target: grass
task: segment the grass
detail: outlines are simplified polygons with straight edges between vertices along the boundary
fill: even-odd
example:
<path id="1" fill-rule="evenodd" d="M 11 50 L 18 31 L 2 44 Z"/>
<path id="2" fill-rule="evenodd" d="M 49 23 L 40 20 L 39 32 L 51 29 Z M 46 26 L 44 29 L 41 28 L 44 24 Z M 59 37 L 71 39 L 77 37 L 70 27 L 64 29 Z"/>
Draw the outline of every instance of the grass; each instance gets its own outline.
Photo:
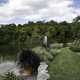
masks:
<path id="1" fill-rule="evenodd" d="M 79 56 L 67 48 L 64 48 L 64 50 L 63 48 L 58 56 L 57 55 L 54 61 L 53 59 L 53 61 L 49 63 L 49 70 L 50 76 L 50 80 L 80 80 L 80 56 Z"/>

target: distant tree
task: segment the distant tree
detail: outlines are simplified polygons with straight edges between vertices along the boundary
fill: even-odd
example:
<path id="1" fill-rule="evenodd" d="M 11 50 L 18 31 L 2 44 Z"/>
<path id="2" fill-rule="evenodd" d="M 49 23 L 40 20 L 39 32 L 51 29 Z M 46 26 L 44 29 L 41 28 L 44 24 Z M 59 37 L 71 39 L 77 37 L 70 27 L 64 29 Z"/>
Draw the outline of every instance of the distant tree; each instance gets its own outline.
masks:
<path id="1" fill-rule="evenodd" d="M 80 22 L 80 16 L 77 16 L 77 17 L 73 19 L 73 22 Z"/>

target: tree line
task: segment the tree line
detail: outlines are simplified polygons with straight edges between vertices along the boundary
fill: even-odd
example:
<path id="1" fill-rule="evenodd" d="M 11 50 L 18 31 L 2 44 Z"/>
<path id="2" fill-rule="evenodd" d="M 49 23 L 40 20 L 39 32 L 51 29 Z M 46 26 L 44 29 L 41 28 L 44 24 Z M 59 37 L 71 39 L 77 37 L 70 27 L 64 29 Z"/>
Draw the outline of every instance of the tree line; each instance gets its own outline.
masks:
<path id="1" fill-rule="evenodd" d="M 2 47 L 4 45 L 8 45 L 9 47 L 9 44 L 11 48 L 14 47 L 18 48 L 30 46 L 31 44 L 31 46 L 35 45 L 34 46 L 42 44 L 39 42 L 41 41 L 43 36 L 45 35 L 48 36 L 48 39 L 50 43 L 56 43 L 54 42 L 61 43 L 65 43 L 63 44 L 67 43 L 72 42 L 77 39 L 80 39 L 80 16 L 79 16 L 75 18 L 72 23 L 69 23 L 65 21 L 59 23 L 55 21 L 52 20 L 47 22 L 43 21 L 31 22 L 30 20 L 29 22 L 24 24 L 20 24 L 16 25 L 17 24 L 11 24 L 1 25 L 0 30 L 0 47 Z"/>

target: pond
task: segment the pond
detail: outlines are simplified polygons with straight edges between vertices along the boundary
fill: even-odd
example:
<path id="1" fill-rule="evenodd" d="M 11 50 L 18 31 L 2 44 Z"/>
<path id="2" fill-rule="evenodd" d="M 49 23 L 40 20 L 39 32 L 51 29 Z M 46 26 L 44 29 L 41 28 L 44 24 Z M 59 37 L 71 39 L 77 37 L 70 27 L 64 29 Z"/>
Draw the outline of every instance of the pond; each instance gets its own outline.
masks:
<path id="1" fill-rule="evenodd" d="M 12 72 L 16 75 L 19 75 L 18 70 L 17 66 L 16 68 L 16 63 L 11 61 L 5 61 L 7 62 L 0 63 L 0 75 L 3 75 L 8 72 Z M 37 76 L 37 80 L 46 80 L 50 77 L 49 76 L 47 72 L 49 71 L 46 70 L 48 66 L 48 65 L 45 64 L 47 63 L 42 62 L 38 69 L 38 73 L 39 72 Z"/>
<path id="2" fill-rule="evenodd" d="M 15 62 L 11 61 L 6 61 L 1 63 L 0 64 L 0 75 L 1 75 L 10 71 L 14 69 L 15 69 L 16 65 L 15 66 Z"/>

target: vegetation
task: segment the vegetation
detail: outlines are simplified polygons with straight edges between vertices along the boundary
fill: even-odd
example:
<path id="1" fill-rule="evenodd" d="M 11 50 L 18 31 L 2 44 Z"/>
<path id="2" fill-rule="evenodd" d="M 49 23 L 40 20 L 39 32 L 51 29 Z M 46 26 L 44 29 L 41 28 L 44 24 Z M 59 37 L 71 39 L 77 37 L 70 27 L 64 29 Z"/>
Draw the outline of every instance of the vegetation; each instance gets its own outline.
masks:
<path id="1" fill-rule="evenodd" d="M 9 72 L 7 73 L 3 76 L 1 76 L 1 80 L 22 80 L 20 79 L 15 75 L 14 76 L 13 72 Z"/>
<path id="2" fill-rule="evenodd" d="M 13 54 L 17 52 L 22 48 L 32 48 L 37 46 L 41 46 L 43 36 L 46 35 L 48 36 L 49 42 L 50 43 L 63 43 L 64 48 L 66 45 L 66 43 L 68 43 L 72 42 L 77 39 L 80 39 L 80 25 L 79 18 L 80 20 L 79 16 L 75 18 L 72 23 L 67 23 L 66 21 L 58 23 L 54 21 L 45 22 L 43 21 L 39 21 L 35 23 L 33 22 L 29 22 L 25 24 L 21 25 L 22 24 L 17 25 L 13 24 L 1 25 L 0 30 L 0 54 L 6 54 L 6 52 L 10 54 Z"/>
<path id="3" fill-rule="evenodd" d="M 75 40 L 70 47 L 70 49 L 76 52 L 80 52 L 80 39 L 76 40 Z"/>
<path id="4" fill-rule="evenodd" d="M 22 24 L 17 25 L 13 24 L 1 25 L 0 30 L 0 56 L 6 57 L 4 56 L 9 56 L 9 60 L 14 59 L 17 54 L 16 53 L 23 48 L 32 48 L 32 50 L 36 52 L 42 59 L 46 61 L 49 66 L 48 68 L 50 76 L 50 79 L 48 80 L 80 80 L 80 54 L 79 56 L 80 52 L 80 20 L 79 16 L 75 18 L 72 23 L 67 23 L 66 21 L 58 23 L 54 21 L 45 22 L 41 21 L 35 22 L 37 23 L 31 22 L 29 22 L 25 24 L 21 25 Z M 44 49 L 46 48 L 42 47 L 42 40 L 44 35 L 46 35 L 48 36 L 48 40 L 50 44 L 50 48 L 48 49 Z M 1 80 L 20 80 L 12 73 L 7 73 L 9 74 L 5 74 Z M 78 53 L 78 54 L 75 53 L 79 52 Z M 7 57 L 6 59 L 8 59 Z M 15 79 L 12 79 L 13 78 Z"/>
<path id="5" fill-rule="evenodd" d="M 57 55 L 53 61 L 49 63 L 49 70 L 50 76 L 51 74 L 50 80 L 80 80 L 80 56 L 79 56 L 73 52 L 68 48 L 65 48 L 61 50 L 60 54 Z"/>
<path id="6" fill-rule="evenodd" d="M 51 53 L 51 50 L 53 52 L 56 50 L 52 49 L 48 51 L 50 52 L 47 52 L 46 50 L 44 51 L 44 48 L 43 50 L 40 48 L 39 47 L 35 49 L 39 51 L 39 52 L 38 52 L 40 55 L 41 56 L 43 55 L 41 54 L 42 52 L 43 51 L 44 53 L 45 51 L 44 55 L 43 56 L 45 56 L 48 61 L 47 64 L 49 65 L 48 68 L 48 69 L 50 76 L 49 80 L 80 80 L 80 56 L 76 54 L 74 54 L 76 53 L 72 51 L 68 48 L 61 48 L 60 50 L 55 57 L 51 58 L 51 56 L 46 57 L 46 53 L 46 52 L 49 53 L 51 55 L 55 54 L 53 53 Z M 13 73 L 9 73 L 4 76 L 3 77 L 1 80 L 19 80 L 18 76 L 17 78 Z M 40 51 L 38 50 L 40 49 L 42 51 Z M 58 49 L 56 49 L 57 52 Z"/>

